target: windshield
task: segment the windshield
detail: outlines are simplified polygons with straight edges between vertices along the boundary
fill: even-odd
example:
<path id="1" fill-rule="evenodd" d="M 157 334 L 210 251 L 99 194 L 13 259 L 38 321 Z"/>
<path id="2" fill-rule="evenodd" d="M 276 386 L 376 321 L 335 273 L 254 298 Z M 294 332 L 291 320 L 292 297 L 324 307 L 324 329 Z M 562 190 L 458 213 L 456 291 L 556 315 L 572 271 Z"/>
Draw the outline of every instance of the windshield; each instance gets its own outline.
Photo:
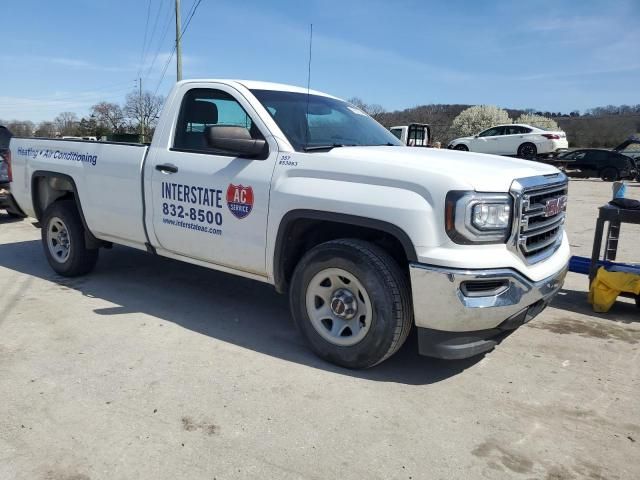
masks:
<path id="1" fill-rule="evenodd" d="M 401 145 L 403 144 L 390 132 L 366 114 L 357 108 L 343 101 L 327 97 L 294 92 L 265 90 L 252 90 L 252 92 L 271 115 L 296 151 L 302 151 L 343 146 Z"/>

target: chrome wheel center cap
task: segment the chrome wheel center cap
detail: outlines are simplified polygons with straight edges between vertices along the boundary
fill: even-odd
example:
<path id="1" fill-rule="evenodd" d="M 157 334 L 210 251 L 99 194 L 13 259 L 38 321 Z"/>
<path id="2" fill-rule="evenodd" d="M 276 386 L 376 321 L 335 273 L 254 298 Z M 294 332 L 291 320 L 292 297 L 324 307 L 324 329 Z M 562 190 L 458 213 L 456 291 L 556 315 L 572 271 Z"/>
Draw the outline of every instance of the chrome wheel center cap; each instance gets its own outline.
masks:
<path id="1" fill-rule="evenodd" d="M 355 315 L 357 311 L 357 301 L 354 295 L 349 290 L 343 289 L 338 289 L 333 294 L 330 305 L 332 312 L 337 317 L 348 320 L 352 319 Z"/>

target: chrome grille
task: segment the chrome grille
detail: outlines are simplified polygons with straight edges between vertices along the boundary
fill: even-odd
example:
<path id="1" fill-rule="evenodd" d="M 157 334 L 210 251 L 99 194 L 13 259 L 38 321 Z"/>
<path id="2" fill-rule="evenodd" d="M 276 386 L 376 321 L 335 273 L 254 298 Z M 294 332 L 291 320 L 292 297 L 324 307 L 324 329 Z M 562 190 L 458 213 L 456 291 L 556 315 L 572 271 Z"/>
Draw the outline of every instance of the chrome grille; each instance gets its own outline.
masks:
<path id="1" fill-rule="evenodd" d="M 568 182 L 566 176 L 561 173 L 556 175 L 523 179 L 514 182 L 515 186 L 512 192 L 516 201 L 517 222 L 514 227 L 515 233 L 513 243 L 519 254 L 529 263 L 534 263 L 540 261 L 549 256 L 556 250 L 561 241 L 566 214 L 564 208 L 556 212 L 546 210 L 547 204 L 566 196 L 568 192 Z"/>

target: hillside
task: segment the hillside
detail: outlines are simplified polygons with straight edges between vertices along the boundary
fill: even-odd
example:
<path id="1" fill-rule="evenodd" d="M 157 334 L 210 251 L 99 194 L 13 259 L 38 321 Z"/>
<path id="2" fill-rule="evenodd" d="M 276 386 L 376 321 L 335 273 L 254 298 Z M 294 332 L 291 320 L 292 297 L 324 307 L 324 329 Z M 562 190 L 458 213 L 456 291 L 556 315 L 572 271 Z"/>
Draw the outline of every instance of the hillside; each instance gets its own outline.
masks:
<path id="1" fill-rule="evenodd" d="M 613 147 L 620 143 L 630 135 L 640 131 L 640 104 L 633 107 L 602 107 L 593 109 L 581 116 L 577 111 L 567 115 L 558 113 L 544 112 L 534 112 L 548 116 L 556 121 L 567 134 L 571 146 L 582 147 Z M 427 123 L 431 125 L 434 141 L 439 141 L 444 145 L 453 138 L 449 129 L 454 118 L 462 111 L 472 105 L 452 104 L 429 104 L 399 111 L 376 113 L 375 118 L 387 127 L 412 123 Z M 516 118 L 521 114 L 532 110 L 506 109 L 512 119 Z"/>

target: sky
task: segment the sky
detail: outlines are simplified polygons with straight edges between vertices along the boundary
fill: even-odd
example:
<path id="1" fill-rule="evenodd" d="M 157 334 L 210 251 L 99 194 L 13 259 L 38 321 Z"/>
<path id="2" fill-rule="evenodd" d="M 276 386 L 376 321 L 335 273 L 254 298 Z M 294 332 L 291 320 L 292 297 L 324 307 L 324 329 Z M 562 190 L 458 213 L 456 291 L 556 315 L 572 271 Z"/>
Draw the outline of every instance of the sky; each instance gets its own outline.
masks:
<path id="1" fill-rule="evenodd" d="M 490 104 L 505 107 L 568 112 L 597 106 L 640 103 L 640 0 L 538 0 L 534 2 L 458 0 L 202 0 L 183 36 L 183 78 L 228 78 L 262 80 L 306 86 L 309 49 L 309 29 L 313 22 L 311 87 L 344 98 L 356 96 L 392 111 L 429 103 Z M 136 89 L 139 77 L 145 90 L 166 96 L 176 78 L 174 50 L 174 0 L 66 0 L 62 1 L 0 0 L 3 21 L 0 30 L 0 120 L 50 120 L 64 110 L 86 115 L 94 103 L 104 100 L 123 104 L 126 94 Z M 186 21 L 195 0 L 182 0 L 182 20 Z"/>

